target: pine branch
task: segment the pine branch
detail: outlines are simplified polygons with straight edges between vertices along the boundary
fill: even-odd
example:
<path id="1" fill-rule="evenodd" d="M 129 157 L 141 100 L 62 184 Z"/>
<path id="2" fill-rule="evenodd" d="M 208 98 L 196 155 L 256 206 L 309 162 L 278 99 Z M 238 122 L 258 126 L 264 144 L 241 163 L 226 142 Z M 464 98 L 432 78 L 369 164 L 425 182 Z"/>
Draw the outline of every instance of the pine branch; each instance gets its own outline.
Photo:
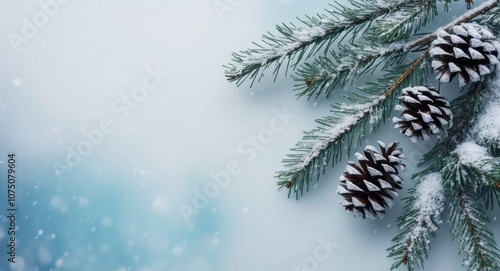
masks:
<path id="1" fill-rule="evenodd" d="M 362 75 L 374 72 L 378 68 L 380 64 L 384 64 L 380 70 L 383 71 L 395 64 L 398 64 L 405 59 L 408 53 L 425 50 L 437 36 L 438 31 L 424 36 L 418 39 L 404 43 L 394 43 L 389 46 L 384 46 L 370 39 L 370 45 L 363 43 L 338 46 L 338 53 L 331 49 L 329 56 L 320 56 L 310 63 L 303 63 L 297 70 L 297 76 L 293 77 L 298 83 L 295 87 L 298 97 L 307 95 L 308 99 L 314 96 L 316 98 L 323 94 L 328 98 L 339 84 L 342 88 L 347 83 L 352 83 Z M 447 32 L 452 26 L 467 22 L 484 12 L 494 7 L 496 3 L 485 3 L 457 18 L 443 28 Z"/>
<path id="2" fill-rule="evenodd" d="M 486 226 L 489 220 L 485 213 L 482 210 L 477 198 L 471 191 L 446 187 L 450 196 L 450 212 L 449 221 L 452 233 L 454 237 L 460 239 L 459 251 L 464 253 L 463 265 L 468 266 L 468 271 L 487 271 L 500 270 L 500 251 L 496 248 L 496 244 L 493 233 Z"/>
<path id="3" fill-rule="evenodd" d="M 443 182 L 448 186 L 452 188 L 459 189 L 466 189 L 470 190 L 475 193 L 477 193 L 479 189 L 487 184 L 486 180 L 485 173 L 476 167 L 472 165 L 468 165 L 461 162 L 459 157 L 455 154 L 451 154 L 450 156 L 445 158 L 443 162 L 444 166 L 441 170 L 443 178 Z"/>
<path id="4" fill-rule="evenodd" d="M 304 26 L 287 25 L 277 26 L 278 36 L 269 33 L 263 36 L 262 42 L 266 45 L 256 44 L 257 48 L 245 50 L 238 53 L 233 53 L 232 63 L 225 65 L 227 81 L 236 81 L 238 86 L 247 79 L 254 81 L 262 76 L 262 71 L 270 67 L 271 63 L 276 63 L 273 75 L 277 76 L 282 64 L 286 62 L 286 71 L 292 64 L 292 68 L 304 58 L 305 60 L 325 47 L 325 53 L 337 38 L 351 34 L 353 39 L 364 29 L 370 25 L 373 20 L 419 0 L 399 0 L 391 6 L 381 5 L 381 1 L 369 0 L 349 0 L 351 7 L 347 7 L 339 3 L 331 4 L 332 10 L 326 10 L 327 15 L 319 15 L 315 17 L 309 17 L 301 22 Z M 309 54 L 305 52 L 310 48 Z"/>
<path id="5" fill-rule="evenodd" d="M 391 241 L 396 243 L 393 247 L 389 248 L 389 257 L 394 257 L 396 261 L 392 266 L 391 270 L 397 269 L 402 264 L 407 265 L 409 271 L 413 271 L 415 267 L 419 268 L 423 268 L 424 262 L 427 258 L 431 239 L 435 237 L 437 231 L 441 222 L 441 214 L 444 209 L 444 191 L 441 181 L 441 177 L 439 173 L 433 173 L 423 176 L 415 188 L 409 189 L 409 195 L 406 199 L 406 204 L 403 215 L 398 218 L 398 228 L 404 230 Z"/>
<path id="6" fill-rule="evenodd" d="M 370 0 L 350 0 L 354 8 L 347 8 L 338 3 L 332 5 L 333 9 L 326 12 L 330 15 L 319 15 L 315 17 L 310 17 L 301 21 L 306 27 L 289 26 L 285 25 L 277 27 L 280 36 L 275 36 L 269 33 L 262 38 L 265 45 L 255 44 L 257 48 L 243 51 L 239 53 L 233 53 L 233 63 L 226 65 L 226 76 L 229 81 L 236 81 L 238 86 L 247 79 L 252 80 L 252 86 L 256 79 L 261 77 L 264 70 L 270 67 L 271 63 L 276 63 L 273 74 L 276 78 L 283 63 L 286 63 L 286 71 L 291 67 L 295 68 L 297 64 L 315 54 L 324 47 L 325 53 L 337 38 L 342 35 L 352 34 L 352 41 L 361 30 L 368 26 L 377 18 L 419 2 L 418 0 L 400 1 L 391 6 L 381 6 L 378 1 Z M 444 27 L 444 31 L 452 26 L 468 21 L 496 7 L 497 0 L 489 0 L 463 15 Z M 416 46 L 421 45 L 435 38 L 435 33 L 412 44 Z M 306 85 L 308 81 L 313 82 L 310 78 L 321 78 L 321 74 L 316 73 L 303 81 Z M 317 82 L 316 86 L 327 86 L 330 84 Z M 301 91 L 301 96 L 310 90 Z M 298 85 L 300 90 L 302 85 Z"/>
<path id="7" fill-rule="evenodd" d="M 343 87 L 348 83 L 352 84 L 356 80 L 363 74 L 372 73 L 383 63 L 382 71 L 404 60 L 409 52 L 407 49 L 409 44 L 402 45 L 398 44 L 389 46 L 390 47 L 374 44 L 369 45 L 361 43 L 347 46 L 341 45 L 338 46 L 338 53 L 332 50 L 329 56 L 320 56 L 311 63 L 305 63 L 297 69 L 297 76 L 294 76 L 295 81 L 300 82 L 295 86 L 298 92 L 297 97 L 307 95 L 309 100 L 313 96 L 317 98 L 324 93 L 327 99 L 332 93 L 337 85 Z"/>
<path id="8" fill-rule="evenodd" d="M 496 6 L 496 7 L 483 14 L 479 20 L 479 22 L 480 24 L 493 26 L 500 27 L 500 7 L 498 6 Z"/>
<path id="9" fill-rule="evenodd" d="M 288 156 L 289 158 L 283 160 L 286 169 L 277 173 L 279 190 L 285 187 L 289 189 L 288 197 L 294 191 L 297 199 L 304 191 L 308 191 L 311 182 L 315 176 L 319 179 L 320 174 L 325 172 L 326 168 L 330 163 L 333 167 L 341 159 L 343 152 L 343 144 L 347 144 L 347 156 L 349 156 L 352 150 L 365 135 L 366 125 L 370 131 L 378 129 L 382 122 L 386 120 L 392 110 L 396 94 L 401 90 L 403 86 L 415 80 L 418 84 L 427 74 L 429 68 L 425 60 L 429 51 L 425 51 L 421 56 L 410 65 L 392 71 L 382 78 L 376 83 L 368 84 L 368 87 L 360 88 L 361 94 L 350 93 L 347 98 L 358 105 L 349 106 L 335 103 L 332 107 L 332 116 L 316 121 L 321 125 L 316 129 L 310 132 L 306 132 L 303 139 L 291 150 L 297 152 Z M 388 88 L 387 82 L 391 82 Z"/>
<path id="10" fill-rule="evenodd" d="M 430 21 L 438 14 L 435 0 L 428 0 L 426 1 L 421 1 L 409 4 L 403 8 L 384 17 L 377 22 L 376 26 L 372 28 L 370 35 L 371 38 L 386 43 L 393 42 L 399 40 L 407 39 Z"/>
<path id="11" fill-rule="evenodd" d="M 446 30 L 449 29 L 451 26 L 460 24 L 468 22 L 477 17 L 483 14 L 488 13 L 496 8 L 498 4 L 498 0 L 489 0 L 484 2 L 480 5 L 475 8 L 470 10 L 466 12 L 461 16 L 457 18 L 449 24 L 443 28 Z"/>
<path id="12" fill-rule="evenodd" d="M 471 85 L 464 95 L 457 98 L 451 102 L 451 108 L 454 118 L 454 125 L 448 132 L 448 136 L 441 142 L 435 146 L 432 150 L 425 154 L 418 165 L 418 167 L 428 162 L 434 161 L 433 166 L 429 167 L 428 169 L 413 176 L 416 177 L 438 170 L 443 166 L 443 159 L 447 157 L 455 148 L 456 144 L 463 142 L 468 132 L 476 119 L 484 109 L 485 98 L 487 95 L 489 80 L 484 80 L 484 81 L 477 83 Z"/>
<path id="13" fill-rule="evenodd" d="M 491 171 L 486 175 L 487 184 L 477 193 L 482 196 L 483 200 L 485 203 L 485 209 L 493 209 L 495 202 L 500 208 L 500 163 L 497 159 L 497 162 Z"/>

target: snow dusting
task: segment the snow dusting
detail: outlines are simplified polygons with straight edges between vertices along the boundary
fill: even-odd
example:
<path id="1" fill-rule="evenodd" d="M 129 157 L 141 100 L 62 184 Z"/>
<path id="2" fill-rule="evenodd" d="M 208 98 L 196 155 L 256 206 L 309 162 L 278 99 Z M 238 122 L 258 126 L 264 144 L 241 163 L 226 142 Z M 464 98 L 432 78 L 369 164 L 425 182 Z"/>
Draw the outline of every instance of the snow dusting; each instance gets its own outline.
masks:
<path id="1" fill-rule="evenodd" d="M 486 148 L 475 143 L 476 142 L 469 141 L 460 144 L 452 153 L 457 154 L 459 158 L 460 164 L 471 166 L 482 170 L 487 171 L 491 170 L 491 165 L 487 164 L 487 161 L 491 159 L 487 152 Z"/>
<path id="2" fill-rule="evenodd" d="M 414 204 L 414 209 L 419 211 L 419 216 L 426 219 L 430 218 L 430 216 L 439 217 L 442 210 L 444 206 L 443 204 L 444 198 L 442 182 L 441 175 L 438 173 L 432 173 L 425 176 L 416 188 L 416 191 L 418 196 Z"/>
<path id="3" fill-rule="evenodd" d="M 493 95 L 491 95 L 490 102 L 486 106 L 484 113 L 477 121 L 473 130 L 473 133 L 476 137 L 479 143 L 486 143 L 492 141 L 496 141 L 500 140 L 500 118 L 497 116 L 500 116 L 500 76 L 497 75 L 496 79 L 491 83 L 493 91 Z"/>
<path id="4" fill-rule="evenodd" d="M 374 107 L 387 97 L 384 96 L 373 97 L 373 102 L 363 104 L 349 105 L 342 105 L 341 109 L 358 111 L 357 113 L 345 116 L 335 125 L 329 128 L 318 131 L 316 135 L 319 139 L 313 143 L 312 142 L 311 150 L 302 157 L 302 162 L 293 167 L 293 171 L 299 171 L 309 165 L 311 161 L 319 156 L 329 145 L 331 143 L 335 141 L 343 134 L 350 129 L 364 117 L 369 113 L 373 111 Z"/>
<path id="5" fill-rule="evenodd" d="M 411 251 L 417 239 L 427 237 L 426 232 L 434 232 L 438 229 L 437 225 L 442 223 L 440 216 L 444 208 L 444 190 L 442 184 L 442 179 L 440 173 L 432 173 L 423 177 L 420 183 L 416 186 L 416 192 L 415 201 L 412 208 L 418 212 L 415 219 L 417 225 L 409 232 L 408 237 L 411 241 L 411 242 L 408 248 Z"/>
<path id="6" fill-rule="evenodd" d="M 240 74 L 244 68 L 244 67 L 256 64 L 266 65 L 270 59 L 275 58 L 279 58 L 279 63 L 281 63 L 285 57 L 302 46 L 306 43 L 311 42 L 314 38 L 324 36 L 326 35 L 326 29 L 319 25 L 314 27 L 306 28 L 301 28 L 297 29 L 291 33 L 290 37 L 287 37 L 288 42 L 283 42 L 270 48 L 266 48 L 258 51 L 259 52 L 252 52 L 248 55 L 241 57 L 241 60 L 238 66 L 234 67 L 236 68 L 235 74 Z"/>
<path id="7" fill-rule="evenodd" d="M 483 141 L 496 141 L 500 140 L 500 118 L 497 117 L 500 116 L 500 103 L 496 102 L 491 104 L 485 109 L 486 113 L 481 117 L 479 119 L 475 127 L 475 131 L 478 137 L 478 140 Z"/>

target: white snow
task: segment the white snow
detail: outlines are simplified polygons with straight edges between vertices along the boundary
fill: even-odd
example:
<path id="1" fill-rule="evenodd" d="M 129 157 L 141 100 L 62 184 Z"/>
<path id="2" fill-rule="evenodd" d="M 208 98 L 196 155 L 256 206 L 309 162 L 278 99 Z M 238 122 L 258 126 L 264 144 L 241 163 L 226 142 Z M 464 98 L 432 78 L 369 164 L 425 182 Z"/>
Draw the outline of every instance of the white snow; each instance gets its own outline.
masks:
<path id="1" fill-rule="evenodd" d="M 473 82 L 477 82 L 481 80 L 481 78 L 479 74 L 473 69 L 471 68 L 465 67 L 466 70 L 469 76 L 471 81 Z"/>
<path id="2" fill-rule="evenodd" d="M 464 165 L 472 166 L 481 170 L 487 171 L 491 169 L 491 165 L 485 163 L 492 158 L 489 156 L 486 148 L 477 144 L 476 142 L 469 141 L 459 144 L 456 149 L 451 153 L 457 154 L 459 158 L 460 163 Z"/>
<path id="3" fill-rule="evenodd" d="M 326 35 L 326 29 L 319 25 L 314 27 L 306 28 L 300 28 L 296 30 L 291 34 L 290 41 L 286 43 L 279 45 L 275 45 L 270 48 L 265 48 L 259 53 L 254 53 L 254 52 L 250 55 L 243 56 L 240 64 L 236 68 L 235 74 L 240 74 L 244 67 L 256 64 L 265 65 L 267 64 L 269 59 L 277 57 L 280 58 L 278 63 L 281 63 L 285 57 L 298 48 L 311 41 L 316 37 L 320 37 Z"/>
<path id="4" fill-rule="evenodd" d="M 479 64 L 481 65 L 478 65 L 479 71 L 481 76 L 488 74 L 492 73 L 491 72 L 489 68 L 487 66 L 483 65 Z"/>
<path id="5" fill-rule="evenodd" d="M 476 140 L 480 143 L 486 143 L 490 141 L 496 141 L 500 140 L 500 81 L 500 77 L 497 72 L 497 77 L 491 84 L 493 87 L 493 94 L 489 97 L 491 101 L 487 104 L 483 115 L 479 117 L 473 129 L 473 134 Z"/>
<path id="6" fill-rule="evenodd" d="M 470 40 L 470 47 L 474 48 L 483 47 L 484 47 L 484 44 L 480 39 L 472 38 Z"/>
<path id="7" fill-rule="evenodd" d="M 486 55 L 488 58 L 490 62 L 490 64 L 494 65 L 498 64 L 499 61 L 498 58 L 491 54 Z"/>
<path id="8" fill-rule="evenodd" d="M 434 232 L 438 229 L 436 224 L 441 224 L 442 220 L 440 219 L 444 206 L 444 190 L 442 184 L 442 179 L 440 173 L 432 173 L 424 176 L 416 188 L 416 198 L 413 204 L 413 209 L 419 213 L 416 216 L 415 221 L 417 224 L 408 235 L 408 239 L 412 241 L 410 244 L 408 249 L 411 251 L 416 240 L 420 238 L 426 238 L 426 232 Z"/>
<path id="9" fill-rule="evenodd" d="M 466 29 L 461 25 L 456 25 L 451 28 L 453 32 L 459 35 L 466 37 L 468 36 L 468 33 Z"/>
<path id="10" fill-rule="evenodd" d="M 470 59 L 470 57 L 462 50 L 457 47 L 454 47 L 453 50 L 455 57 L 456 58 L 465 58 Z"/>
<path id="11" fill-rule="evenodd" d="M 494 52 L 498 49 L 493 45 L 495 44 L 488 42 L 484 42 L 480 45 L 482 46 L 484 51 L 487 52 Z M 477 46 L 475 47 L 479 47 L 481 46 Z"/>
<path id="12" fill-rule="evenodd" d="M 449 68 L 452 73 L 455 73 L 461 71 L 461 68 L 459 66 L 452 62 L 449 62 L 448 65 Z"/>
<path id="13" fill-rule="evenodd" d="M 500 104 L 498 101 L 490 104 L 485 110 L 485 114 L 480 117 L 475 126 L 475 130 L 479 140 L 483 142 L 486 141 L 495 141 L 500 140 L 500 118 L 497 116 L 500 116 Z"/>
<path id="14" fill-rule="evenodd" d="M 485 59 L 484 58 L 483 54 L 482 54 L 476 50 L 472 48 L 469 48 L 469 54 L 471 55 L 472 59 L 479 60 Z"/>
<path id="15" fill-rule="evenodd" d="M 394 1 L 388 0 L 376 0 L 377 5 L 378 7 L 383 9 L 388 8 L 390 8 L 400 4 L 404 2 L 406 0 L 398 0 Z"/>
<path id="16" fill-rule="evenodd" d="M 350 129 L 360 120 L 364 117 L 369 113 L 372 112 L 374 107 L 386 98 L 385 96 L 379 96 L 373 98 L 373 102 L 363 104 L 355 105 L 347 105 L 340 107 L 343 109 L 355 109 L 359 111 L 352 115 L 348 115 L 344 117 L 335 125 L 329 128 L 320 131 L 315 135 L 320 137 L 319 139 L 313 143 L 311 149 L 308 153 L 304 154 L 301 160 L 302 162 L 292 167 L 292 171 L 299 171 L 306 167 L 312 160 L 319 156 L 322 152 L 330 143 L 335 141 L 344 133 Z"/>
<path id="17" fill-rule="evenodd" d="M 416 188 L 417 195 L 418 195 L 413 207 L 415 210 L 419 210 L 419 215 L 423 218 L 429 218 L 430 216 L 439 217 L 442 210 L 444 206 L 443 204 L 444 198 L 442 182 L 441 175 L 438 173 L 432 173 L 423 177 L 421 181 Z"/>
<path id="18" fill-rule="evenodd" d="M 463 15 L 457 17 L 451 22 L 442 28 L 443 29 L 453 28 L 455 34 L 460 34 L 456 32 L 459 32 L 463 34 L 464 34 L 465 29 L 462 27 L 455 26 L 460 22 L 467 21 L 469 21 L 464 18 L 469 18 L 474 14 L 480 10 L 483 10 L 489 7 L 496 5 L 497 0 L 488 0 L 479 5 L 478 5 L 473 9 L 468 10 L 462 14 Z M 473 23 L 470 23 L 466 24 L 462 24 L 462 26 L 467 25 L 477 24 Z M 488 33 L 481 33 L 484 35 L 488 35 Z M 467 36 L 466 32 L 465 31 L 465 36 Z"/>
<path id="19" fill-rule="evenodd" d="M 451 34 L 453 35 L 450 35 L 451 40 L 453 44 L 466 44 L 468 43 L 459 36 L 455 35 Z"/>
<path id="20" fill-rule="evenodd" d="M 324 28 L 319 26 L 315 26 L 315 27 L 296 30 L 293 35 L 296 40 L 303 42 L 308 42 L 315 38 L 316 37 L 323 36 L 327 33 L 326 32 Z"/>
<path id="21" fill-rule="evenodd" d="M 429 52 L 431 56 L 440 55 L 450 55 L 451 57 L 451 54 L 443 50 L 442 48 L 438 47 L 433 47 Z"/>

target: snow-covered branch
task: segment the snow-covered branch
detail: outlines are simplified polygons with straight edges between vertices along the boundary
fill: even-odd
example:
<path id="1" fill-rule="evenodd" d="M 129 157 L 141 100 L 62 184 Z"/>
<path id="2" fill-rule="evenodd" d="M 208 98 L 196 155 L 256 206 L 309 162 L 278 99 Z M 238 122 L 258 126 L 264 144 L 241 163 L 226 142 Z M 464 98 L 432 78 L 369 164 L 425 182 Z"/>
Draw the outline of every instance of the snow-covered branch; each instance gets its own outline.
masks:
<path id="1" fill-rule="evenodd" d="M 444 199 L 445 199 L 441 176 L 439 173 L 430 173 L 422 178 L 415 188 L 409 190 L 410 196 L 406 199 L 407 203 L 404 214 L 398 218 L 398 227 L 404 231 L 392 240 L 397 244 L 388 249 L 390 257 L 396 258 L 396 262 L 393 264 L 392 269 L 398 268 L 402 264 L 406 264 L 411 271 L 415 267 L 423 268 L 423 263 L 428 254 L 431 240 L 434 237 L 439 225 L 442 223 L 441 214 L 444 209 Z"/>
<path id="2" fill-rule="evenodd" d="M 500 253 L 496 247 L 496 243 L 493 234 L 487 227 L 489 220 L 478 202 L 478 200 L 471 191 L 461 189 L 455 190 L 448 190 L 451 198 L 449 203 L 450 209 L 449 221 L 452 233 L 456 238 L 460 240 L 459 249 L 464 254 L 463 265 L 467 266 L 469 271 L 475 270 L 478 271 L 485 271 L 500 270 Z"/>

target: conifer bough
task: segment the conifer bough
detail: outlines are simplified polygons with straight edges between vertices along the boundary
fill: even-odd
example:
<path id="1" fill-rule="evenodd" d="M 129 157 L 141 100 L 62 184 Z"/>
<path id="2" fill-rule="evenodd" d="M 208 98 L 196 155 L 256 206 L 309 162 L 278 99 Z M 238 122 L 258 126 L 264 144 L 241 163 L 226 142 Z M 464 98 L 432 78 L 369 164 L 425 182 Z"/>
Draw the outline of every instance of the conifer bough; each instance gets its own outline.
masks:
<path id="1" fill-rule="evenodd" d="M 485 212 L 486 208 L 499 208 L 500 201 L 500 123 L 492 112 L 500 112 L 500 77 L 497 66 L 500 48 L 500 9 L 497 0 L 488 0 L 481 3 L 452 1 L 388 0 L 349 0 L 350 7 L 335 2 L 325 14 L 303 19 L 300 26 L 292 24 L 278 26 L 278 35 L 267 33 L 263 39 L 264 45 L 233 54 L 233 62 L 226 66 L 226 78 L 240 85 L 249 78 L 253 84 L 268 68 L 272 68 L 276 79 L 283 64 L 285 74 L 292 72 L 298 96 L 311 98 L 330 97 L 333 92 L 341 92 L 344 97 L 343 101 L 333 101 L 330 115 L 317 120 L 319 127 L 306 133 L 283 162 L 286 167 L 277 173 L 279 189 L 288 189 L 288 196 L 294 193 L 297 200 L 331 166 L 335 165 L 354 152 L 366 135 L 376 132 L 391 115 L 398 97 L 403 97 L 396 109 L 403 110 L 403 119 L 395 117 L 394 122 L 408 137 L 427 139 L 432 134 L 439 136 L 442 131 L 450 130 L 422 159 L 420 166 L 427 165 L 412 175 L 418 185 L 409 188 L 403 213 L 398 218 L 398 232 L 388 253 L 394 262 L 390 269 L 397 269 L 404 264 L 409 271 L 423 267 L 429 254 L 431 242 L 441 222 L 441 213 L 448 209 L 451 233 L 459 242 L 459 252 L 465 257 L 462 263 L 468 271 L 500 271 L 500 254 L 493 233 L 488 227 L 489 219 Z M 395 190 L 402 188 L 402 180 L 392 172 L 399 163 L 394 144 L 387 147 L 381 143 L 381 152 L 366 146 L 364 154 L 356 154 L 360 165 L 350 162 L 341 178 L 338 190 L 344 208 L 362 217 L 381 217 L 395 196 Z M 464 13 L 430 33 L 419 33 L 421 29 L 434 20 L 439 13 L 461 9 Z M 451 82 L 456 75 L 459 79 L 458 86 L 464 88 L 461 96 L 448 103 L 445 94 L 438 91 L 441 82 Z M 356 85 L 357 79 L 368 79 L 371 74 L 380 75 L 378 79 L 361 85 Z M 433 69 L 437 74 L 436 82 L 430 75 Z"/>

